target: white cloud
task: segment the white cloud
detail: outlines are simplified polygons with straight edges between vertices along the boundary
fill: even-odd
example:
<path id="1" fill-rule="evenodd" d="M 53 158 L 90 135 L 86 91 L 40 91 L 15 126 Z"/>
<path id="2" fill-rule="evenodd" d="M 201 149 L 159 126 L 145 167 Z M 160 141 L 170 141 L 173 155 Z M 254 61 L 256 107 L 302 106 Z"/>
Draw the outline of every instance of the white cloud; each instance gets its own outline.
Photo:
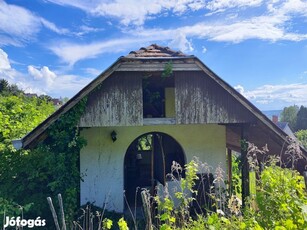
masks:
<path id="1" fill-rule="evenodd" d="M 99 28 L 91 27 L 85 25 L 81 25 L 79 29 L 80 29 L 80 31 L 75 33 L 77 36 L 82 36 L 86 34 L 97 32 L 105 30 L 103 28 Z"/>
<path id="2" fill-rule="evenodd" d="M 24 76 L 28 80 L 24 79 L 22 82 L 19 78 L 18 84 L 28 92 L 34 92 L 40 94 L 47 94 L 51 96 L 56 97 L 66 96 L 71 97 L 74 95 L 89 83 L 91 79 L 87 78 L 83 78 L 80 76 L 74 75 L 60 74 L 56 74 L 49 69 L 49 68 L 45 66 L 41 68 L 36 68 L 32 69 L 33 73 L 29 69 L 29 76 Z M 36 78 L 40 76 L 42 78 Z"/>
<path id="3" fill-rule="evenodd" d="M 180 14 L 188 10 L 199 10 L 205 6 L 204 1 L 198 0 L 171 0 L 167 1 L 163 0 L 154 0 L 150 1 L 144 0 L 115 0 L 117 1 L 101 3 L 94 8 L 96 9 L 91 12 L 95 14 L 102 16 L 109 16 L 119 18 L 121 23 L 125 25 L 133 24 L 139 26 L 144 24 L 145 20 L 151 17 L 159 14 L 165 11 L 171 11 L 175 13 Z"/>
<path id="4" fill-rule="evenodd" d="M 229 8 L 242 7 L 253 7 L 261 5 L 263 1 L 261 0 L 212 0 L 207 3 L 206 8 L 207 8 L 213 11 L 222 11 Z"/>
<path id="5" fill-rule="evenodd" d="M 53 23 L 48 21 L 43 18 L 40 18 L 42 25 L 46 26 L 45 27 L 58 34 L 63 34 L 61 35 L 68 34 L 69 34 L 69 30 L 64 28 L 59 28 Z"/>
<path id="6" fill-rule="evenodd" d="M 244 93 L 244 87 L 240 85 L 238 85 L 233 88 L 236 89 L 238 92 L 244 96 L 245 96 Z"/>
<path id="7" fill-rule="evenodd" d="M 120 23 L 124 25 L 135 25 L 139 26 L 144 24 L 145 20 L 146 20 L 153 16 L 157 15 L 166 11 L 170 11 L 177 14 L 181 14 L 186 11 L 189 10 L 195 11 L 205 7 L 205 0 L 167 0 L 169 1 L 161 0 L 126 0 L 104 1 L 92 0 L 94 1 L 68 0 L 46 0 L 56 4 L 62 5 L 66 5 L 75 7 L 85 11 L 90 14 L 98 16 L 102 16 L 113 17 L 119 19 Z"/>
<path id="8" fill-rule="evenodd" d="M 272 1 L 272 2 L 268 4 L 268 7 L 269 11 L 275 14 L 284 14 L 282 15 L 290 14 L 294 14 L 307 15 L 307 3 L 306 1 L 298 0 L 286 0 L 284 1 Z"/>
<path id="9" fill-rule="evenodd" d="M 0 78 L 6 79 L 9 83 L 14 83 L 13 80 L 14 78 L 17 74 L 17 72 L 13 69 L 11 67 L 10 61 L 7 54 L 4 50 L 0 49 Z"/>
<path id="10" fill-rule="evenodd" d="M 88 12 L 100 2 L 100 0 L 92 0 L 88 1 L 80 0 L 44 0 L 52 3 L 60 5 L 65 6 L 65 5 L 75 7 L 83 10 Z"/>
<path id="11" fill-rule="evenodd" d="M 292 84 L 284 85 L 264 85 L 253 90 L 246 91 L 241 85 L 233 87 L 238 91 L 244 96 L 251 101 L 261 105 L 269 105 L 273 106 L 277 103 L 285 105 L 293 104 L 302 105 L 307 105 L 307 100 L 306 102 L 307 94 L 307 84 L 297 83 Z"/>
<path id="12" fill-rule="evenodd" d="M 170 43 L 170 47 L 177 48 L 182 51 L 184 52 L 188 51 L 193 51 L 192 43 L 187 39 L 185 34 L 181 32 L 177 34 L 176 33 L 173 39 Z"/>
<path id="13" fill-rule="evenodd" d="M 13 40 L 12 43 L 19 44 L 24 41 L 32 39 L 35 34 L 39 31 L 40 24 L 36 17 L 29 11 L 21 7 L 13 5 L 8 4 L 4 1 L 0 1 L 0 30 L 4 32 L 2 32 L 2 36 L 8 40 Z"/>
<path id="14" fill-rule="evenodd" d="M 188 52 L 193 51 L 193 46 L 192 39 L 204 39 L 212 41 L 238 43 L 250 39 L 256 39 L 274 42 L 282 40 L 287 41 L 299 41 L 307 39 L 307 34 L 291 31 L 292 20 L 295 15 L 307 14 L 307 2 L 299 0 L 292 0 L 280 1 L 272 0 L 268 1 L 258 0 L 213 0 L 209 1 L 195 0 L 171 0 L 167 1 L 157 0 L 150 1 L 140 0 L 121 0 L 111 1 L 93 0 L 89 1 L 75 0 L 45 0 L 53 3 L 65 6 L 72 6 L 83 10 L 90 14 L 94 14 L 98 16 L 116 17 L 122 24 L 129 25 L 142 25 L 148 18 L 165 12 L 171 11 L 175 13 L 183 13 L 189 10 L 198 10 L 205 7 L 210 10 L 214 11 L 223 10 L 231 8 L 239 8 L 255 7 L 266 4 L 269 10 L 258 16 L 243 17 L 237 14 L 231 18 L 215 18 L 207 22 L 202 22 L 170 29 L 164 29 L 158 28 L 152 29 L 148 29 L 141 27 L 131 29 L 127 28 L 121 28 L 124 35 L 120 38 L 109 40 L 101 40 L 88 43 L 81 43 L 65 41 L 59 41 L 49 46 L 49 49 L 63 61 L 71 66 L 77 62 L 84 59 L 93 58 L 108 52 L 117 52 L 137 47 L 141 44 L 148 44 L 154 42 L 168 44 L 172 47 L 177 48 L 184 52 Z M 80 32 L 75 34 L 80 36 L 87 33 L 97 32 L 98 28 L 82 26 Z M 52 29 L 52 24 L 44 23 Z M 59 33 L 66 31 L 53 29 Z"/>
<path id="15" fill-rule="evenodd" d="M 84 71 L 92 76 L 96 77 L 103 72 L 101 71 L 103 70 L 100 70 L 93 68 L 85 68 Z"/>
<path id="16" fill-rule="evenodd" d="M 66 29 L 58 28 L 54 23 L 50 22 L 45 19 L 34 14 L 28 10 L 19 6 L 8 4 L 4 1 L 0 1 L 0 45 L 8 45 L 21 46 L 25 42 L 33 40 L 36 36 L 43 26 L 48 29 L 56 33 L 61 34 L 67 34 L 69 31 Z"/>
<path id="17" fill-rule="evenodd" d="M 78 61 L 90 58 L 94 58 L 101 54 L 110 52 L 115 53 L 130 49 L 140 45 L 141 44 L 151 40 L 153 38 L 146 38 L 131 38 L 115 39 L 87 44 L 82 44 L 63 42 L 58 42 L 55 44 L 50 46 L 49 49 L 55 53 L 63 62 L 67 63 L 71 66 L 75 64 Z"/>
<path id="18" fill-rule="evenodd" d="M 44 80 L 47 86 L 47 87 L 51 87 L 56 79 L 57 77 L 55 73 L 49 70 L 50 69 L 46 66 L 44 66 L 40 69 L 35 68 L 35 67 L 30 65 L 29 67 L 28 65 L 28 71 L 29 75 L 34 77 L 34 79 L 39 80 Z"/>
<path id="19" fill-rule="evenodd" d="M 0 78 L 7 80 L 11 84 L 16 84 L 19 88 L 23 89 L 26 93 L 47 94 L 55 97 L 66 96 L 71 97 L 89 83 L 91 79 L 87 78 L 83 78 L 79 76 L 75 75 L 57 74 L 49 69 L 46 65 L 40 68 L 29 64 L 28 69 L 28 74 L 24 74 L 18 71 L 12 67 L 10 61 L 6 52 L 0 49 Z"/>
<path id="20" fill-rule="evenodd" d="M 40 68 L 32 66 L 28 66 L 28 70 L 29 76 L 33 77 L 32 81 L 32 85 L 36 86 L 36 88 L 40 89 L 45 92 L 49 95 L 66 96 L 72 96 L 80 90 L 87 84 L 89 83 L 90 79 L 74 75 L 61 74 L 57 74 L 49 69 L 46 65 Z"/>
<path id="21" fill-rule="evenodd" d="M 281 40 L 296 41 L 307 39 L 307 34 L 302 34 L 287 32 L 283 25 L 289 18 L 283 15 L 274 15 L 272 16 L 261 16 L 231 23 L 222 21 L 209 24 L 210 23 L 199 23 L 189 26 L 185 26 L 172 29 L 149 29 L 127 30 L 125 31 L 126 37 L 116 39 L 94 42 L 87 44 L 82 44 L 57 41 L 55 45 L 50 45 L 49 49 L 53 51 L 62 61 L 71 65 L 81 60 L 97 57 L 98 55 L 109 52 L 115 53 L 121 51 L 137 47 L 141 44 L 145 44 L 151 42 L 168 42 L 171 47 L 178 48 L 182 51 L 185 52 L 193 51 L 193 45 L 190 38 L 204 39 L 222 42 L 230 42 L 237 43 L 249 39 L 258 39 L 271 41 L 273 42 Z"/>
<path id="22" fill-rule="evenodd" d="M 5 53 L 1 48 L 0 51 L 0 70 L 4 70 L 11 69 L 10 61 L 9 61 L 7 53 Z"/>

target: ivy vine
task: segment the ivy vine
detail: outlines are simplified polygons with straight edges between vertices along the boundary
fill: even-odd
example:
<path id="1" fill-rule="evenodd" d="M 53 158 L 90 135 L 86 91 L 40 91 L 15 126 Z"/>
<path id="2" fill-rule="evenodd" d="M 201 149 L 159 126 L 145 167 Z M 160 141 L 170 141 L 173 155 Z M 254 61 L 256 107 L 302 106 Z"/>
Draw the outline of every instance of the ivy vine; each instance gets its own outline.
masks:
<path id="1" fill-rule="evenodd" d="M 48 136 L 40 147 L 46 150 L 50 155 L 53 162 L 54 169 L 53 171 L 54 180 L 48 184 L 54 195 L 61 193 L 64 200 L 64 206 L 66 217 L 70 220 L 72 220 L 79 205 L 78 199 L 80 184 L 79 186 L 80 181 L 79 162 L 80 151 L 86 144 L 86 140 L 80 136 L 80 129 L 78 124 L 86 106 L 87 98 L 83 98 L 80 102 L 63 115 L 53 124 L 47 129 Z"/>

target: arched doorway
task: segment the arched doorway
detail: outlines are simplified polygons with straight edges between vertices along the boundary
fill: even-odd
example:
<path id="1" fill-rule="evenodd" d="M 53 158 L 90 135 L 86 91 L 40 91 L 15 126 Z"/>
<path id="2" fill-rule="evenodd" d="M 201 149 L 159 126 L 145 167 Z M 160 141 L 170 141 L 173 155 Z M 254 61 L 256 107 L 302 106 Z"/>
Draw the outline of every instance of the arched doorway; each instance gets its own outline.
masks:
<path id="1" fill-rule="evenodd" d="M 127 150 L 124 161 L 124 187 L 126 199 L 125 206 L 126 208 L 128 203 L 130 207 L 141 206 L 142 204 L 140 194 L 141 189 L 145 188 L 151 191 L 153 196 L 155 192 L 155 188 L 158 183 L 165 185 L 167 179 L 166 175 L 171 172 L 171 166 L 173 161 L 178 162 L 183 167 L 186 162 L 185 155 L 181 146 L 174 138 L 167 134 L 159 132 L 150 132 L 137 137 L 130 145 Z"/>

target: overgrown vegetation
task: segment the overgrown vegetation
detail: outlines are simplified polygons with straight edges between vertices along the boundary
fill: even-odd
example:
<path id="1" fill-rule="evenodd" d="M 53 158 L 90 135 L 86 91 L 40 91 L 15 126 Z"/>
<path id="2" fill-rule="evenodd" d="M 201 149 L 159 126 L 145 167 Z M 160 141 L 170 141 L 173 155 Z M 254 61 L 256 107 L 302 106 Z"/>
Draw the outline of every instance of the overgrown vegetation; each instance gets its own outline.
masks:
<path id="1" fill-rule="evenodd" d="M 246 200 L 246 207 L 241 208 L 241 201 L 235 193 L 242 190 L 233 189 L 233 195 L 230 194 L 224 183 L 224 173 L 220 167 L 217 167 L 214 173 L 215 177 L 206 192 L 202 194 L 207 201 L 209 196 L 210 202 L 199 203 L 197 184 L 204 188 L 204 184 L 198 183 L 200 178 L 206 179 L 211 167 L 195 158 L 183 168 L 175 162 L 173 163 L 172 170 L 169 176 L 170 180 L 180 185 L 171 188 L 167 185 L 163 187 L 163 191 L 152 197 L 148 190 L 143 190 L 142 195 L 144 206 L 145 218 L 147 222 L 146 229 L 159 229 L 163 230 L 180 229 L 241 229 L 254 229 L 258 230 L 265 229 L 277 229 L 281 230 L 296 229 L 307 229 L 307 195 L 304 184 L 304 178 L 293 168 L 281 168 L 276 164 L 283 164 L 280 157 L 275 156 L 271 156 L 264 162 L 258 162 L 259 155 L 266 154 L 268 150 L 266 146 L 259 150 L 255 145 L 249 143 L 248 148 L 248 158 L 249 166 L 253 173 L 258 176 L 256 183 L 256 190 L 255 194 Z M 103 213 L 98 220 L 100 227 L 91 229 L 128 229 L 127 222 L 122 218 L 118 217 L 112 220 L 108 218 L 104 218 Z M 299 160 L 301 156 L 301 153 L 296 142 L 293 139 L 284 154 L 283 159 Z M 129 227 L 133 229 L 145 229 L 144 225 L 140 228 L 134 220 Z M 235 158 L 234 169 L 235 175 L 240 167 L 239 161 Z M 240 187 L 239 179 L 233 180 L 233 187 Z M 178 177 L 178 173 L 182 173 L 185 169 L 185 178 Z M 81 227 L 77 229 L 88 229 Z"/>
<path id="2" fill-rule="evenodd" d="M 0 213 L 2 217 L 4 213 L 8 216 L 18 216 L 23 212 L 30 219 L 39 216 L 47 221 L 47 225 L 52 229 L 52 221 L 46 197 L 54 197 L 59 193 L 63 194 L 65 212 L 67 220 L 67 223 L 71 223 L 78 209 L 78 200 L 80 177 L 78 168 L 79 166 L 79 151 L 86 143 L 79 135 L 78 123 L 86 102 L 86 98 L 82 100 L 72 109 L 51 125 L 47 130 L 48 136 L 44 141 L 31 150 L 18 150 L 14 149 L 11 143 L 12 140 L 23 136 L 31 130 L 47 117 L 50 113 L 54 111 L 54 106 L 43 99 L 35 97 L 26 97 L 22 94 L 14 95 L 8 93 L 0 97 L 0 134 L 1 138 L 0 151 Z M 3 218 L 0 218 L 0 225 L 2 225 Z"/>

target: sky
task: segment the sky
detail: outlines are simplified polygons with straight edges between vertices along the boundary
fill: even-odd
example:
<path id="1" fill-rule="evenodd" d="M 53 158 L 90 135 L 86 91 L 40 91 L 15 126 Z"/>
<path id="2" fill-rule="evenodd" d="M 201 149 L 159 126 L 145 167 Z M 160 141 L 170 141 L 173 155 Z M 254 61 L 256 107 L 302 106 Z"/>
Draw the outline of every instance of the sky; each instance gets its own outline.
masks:
<path id="1" fill-rule="evenodd" d="M 307 105 L 307 0 L 139 0 L 0 0 L 0 76 L 29 93 L 46 94 L 56 98 L 71 97 L 118 59 L 132 51 L 154 43 L 197 56 L 203 62 L 214 72 L 242 94 L 261 110 L 273 110 L 292 105 Z"/>

